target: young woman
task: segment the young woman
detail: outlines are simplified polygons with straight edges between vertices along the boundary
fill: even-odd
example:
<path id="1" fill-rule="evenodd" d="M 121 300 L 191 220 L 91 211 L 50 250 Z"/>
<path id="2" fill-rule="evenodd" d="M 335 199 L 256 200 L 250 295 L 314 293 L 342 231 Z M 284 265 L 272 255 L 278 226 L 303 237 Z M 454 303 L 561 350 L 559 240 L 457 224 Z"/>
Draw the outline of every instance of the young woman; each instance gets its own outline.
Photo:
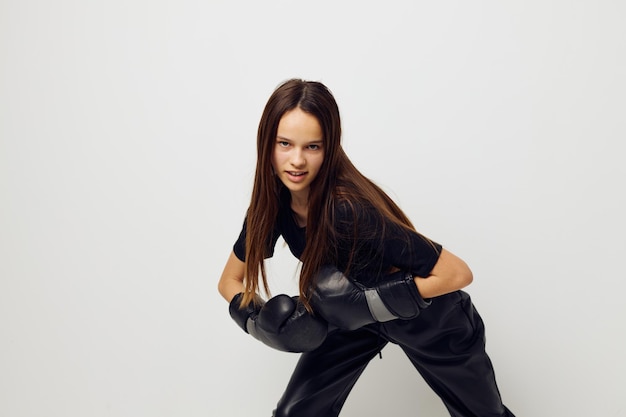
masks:
<path id="1" fill-rule="evenodd" d="M 278 87 L 267 102 L 259 125 L 257 143 L 257 164 L 251 201 L 241 233 L 227 262 L 219 282 L 219 291 L 230 304 L 230 314 L 243 330 L 270 346 L 285 351 L 303 352 L 275 412 L 274 417 L 333 417 L 338 415 L 351 389 L 369 362 L 389 342 L 399 345 L 420 374 L 443 401 L 452 417 L 500 417 L 513 415 L 502 403 L 490 360 L 485 351 L 484 326 L 468 295 L 460 290 L 472 281 L 472 272 L 462 260 L 441 246 L 416 232 L 408 218 L 384 192 L 355 168 L 342 149 L 339 109 L 330 91 L 322 83 L 290 79 Z M 299 297 L 277 296 L 265 302 L 257 295 L 262 287 L 269 293 L 263 260 L 271 255 L 280 234 L 301 264 Z"/>

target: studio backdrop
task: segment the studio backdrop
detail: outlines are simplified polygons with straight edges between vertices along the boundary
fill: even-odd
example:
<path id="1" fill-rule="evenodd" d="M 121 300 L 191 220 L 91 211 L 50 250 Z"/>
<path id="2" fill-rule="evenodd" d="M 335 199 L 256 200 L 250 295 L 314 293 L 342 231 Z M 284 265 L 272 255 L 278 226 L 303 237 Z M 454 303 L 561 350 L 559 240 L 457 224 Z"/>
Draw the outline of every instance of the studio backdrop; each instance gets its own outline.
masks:
<path id="1" fill-rule="evenodd" d="M 3 0 L 0 4 L 0 415 L 8 417 L 270 416 L 299 356 L 272 350 L 243 333 L 228 315 L 227 304 L 217 293 L 217 281 L 240 230 L 250 198 L 256 158 L 256 130 L 266 100 L 279 83 L 293 77 L 322 81 L 333 91 L 342 112 L 345 150 L 358 168 L 391 195 L 421 232 L 467 261 L 475 280 L 467 289 L 487 325 L 487 345 L 505 404 L 518 416 L 626 416 L 626 361 L 624 357 L 626 210 L 624 140 L 626 136 L 626 5 L 617 1 L 318 1 L 82 1 Z M 444 407 L 396 346 L 390 345 L 368 367 L 347 400 L 342 416 L 447 416 Z M 268 268 L 273 293 L 297 294 L 298 263 L 280 241 Z"/>

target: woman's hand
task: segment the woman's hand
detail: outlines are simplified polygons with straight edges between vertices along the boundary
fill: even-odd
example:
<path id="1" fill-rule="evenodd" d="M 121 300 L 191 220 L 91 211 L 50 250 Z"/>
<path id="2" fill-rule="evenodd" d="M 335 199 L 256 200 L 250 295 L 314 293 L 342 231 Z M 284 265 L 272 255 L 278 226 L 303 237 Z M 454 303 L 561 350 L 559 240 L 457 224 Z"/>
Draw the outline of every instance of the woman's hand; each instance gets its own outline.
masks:
<path id="1" fill-rule="evenodd" d="M 397 319 L 411 319 L 417 317 L 423 309 L 429 306 L 430 302 L 423 299 L 415 285 L 411 274 L 402 271 L 398 271 L 382 277 L 376 285 L 368 287 L 347 277 L 333 265 L 322 266 L 316 275 L 315 281 L 316 285 L 311 297 L 311 304 L 315 312 L 333 325 L 346 330 L 354 330 L 371 323 L 380 322 L 385 322 Z"/>

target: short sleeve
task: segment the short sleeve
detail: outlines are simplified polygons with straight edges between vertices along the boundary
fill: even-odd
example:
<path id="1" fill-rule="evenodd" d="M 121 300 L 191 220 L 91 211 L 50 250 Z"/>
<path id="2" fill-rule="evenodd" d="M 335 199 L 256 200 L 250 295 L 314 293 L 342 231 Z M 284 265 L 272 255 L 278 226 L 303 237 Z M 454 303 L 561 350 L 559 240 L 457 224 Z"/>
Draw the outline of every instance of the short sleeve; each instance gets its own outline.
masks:
<path id="1" fill-rule="evenodd" d="M 242 228 L 238 238 L 233 246 L 233 251 L 236 256 L 240 261 L 245 262 L 246 246 L 245 248 L 247 225 L 247 220 L 244 220 Z M 275 231 L 272 235 L 268 240 L 268 245 L 266 253 L 266 258 L 272 257 L 274 253 L 274 248 L 277 241 L 280 235 L 279 231 Z"/>
<path id="2" fill-rule="evenodd" d="M 246 226 L 245 220 L 238 238 L 233 246 L 233 251 L 236 256 L 240 261 L 245 262 L 245 252 Z"/>

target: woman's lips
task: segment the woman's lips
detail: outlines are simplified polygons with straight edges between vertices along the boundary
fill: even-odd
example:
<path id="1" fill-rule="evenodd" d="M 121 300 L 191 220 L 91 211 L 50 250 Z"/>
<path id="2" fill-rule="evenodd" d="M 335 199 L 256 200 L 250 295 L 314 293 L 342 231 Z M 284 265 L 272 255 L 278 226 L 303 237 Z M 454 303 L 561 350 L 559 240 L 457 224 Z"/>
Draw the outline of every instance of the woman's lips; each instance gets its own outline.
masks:
<path id="1" fill-rule="evenodd" d="M 300 171 L 286 171 L 287 176 L 289 177 L 290 181 L 295 182 L 302 182 L 306 176 L 306 172 Z"/>

